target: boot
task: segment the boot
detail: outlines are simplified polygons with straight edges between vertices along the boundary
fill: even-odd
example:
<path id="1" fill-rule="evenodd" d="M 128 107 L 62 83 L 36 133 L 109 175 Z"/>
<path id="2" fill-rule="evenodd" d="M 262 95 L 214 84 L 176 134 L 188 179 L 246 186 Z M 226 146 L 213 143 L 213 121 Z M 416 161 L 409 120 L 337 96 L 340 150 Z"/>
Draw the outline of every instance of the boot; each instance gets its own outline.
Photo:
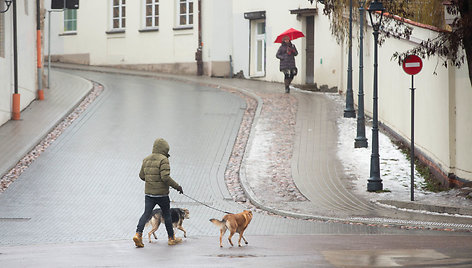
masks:
<path id="1" fill-rule="evenodd" d="M 285 93 L 289 93 L 290 91 L 289 84 L 290 86 L 290 81 L 289 79 L 285 79 L 284 81 L 285 87 Z"/>
<path id="2" fill-rule="evenodd" d="M 180 238 L 175 238 L 175 234 L 174 237 L 170 238 L 169 237 L 168 244 L 169 245 L 176 245 L 182 242 L 182 239 Z"/>
<path id="3" fill-rule="evenodd" d="M 136 233 L 134 237 L 133 236 L 133 240 L 135 243 L 136 247 L 140 248 L 143 247 L 144 247 L 144 245 L 142 241 L 142 233 Z"/>

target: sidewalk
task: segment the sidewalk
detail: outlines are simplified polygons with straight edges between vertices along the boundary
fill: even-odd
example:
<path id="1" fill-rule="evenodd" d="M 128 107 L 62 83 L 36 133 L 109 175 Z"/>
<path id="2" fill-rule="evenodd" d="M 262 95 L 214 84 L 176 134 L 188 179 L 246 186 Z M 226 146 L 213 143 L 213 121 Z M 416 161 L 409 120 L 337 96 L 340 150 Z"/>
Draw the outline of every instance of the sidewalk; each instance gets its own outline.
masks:
<path id="1" fill-rule="evenodd" d="M 21 119 L 17 121 L 10 120 L 0 127 L 0 166 L 0 179 L 5 175 L 51 131 L 63 119 L 67 116 L 92 89 L 93 84 L 89 81 L 79 77 L 61 72 L 52 72 L 51 87 L 44 90 L 45 100 L 35 100 L 25 109 L 21 113 Z M 26 159 L 23 164 L 24 166 L 34 159 Z"/>
<path id="2" fill-rule="evenodd" d="M 295 90 L 289 95 L 283 93 L 281 84 L 249 80 L 156 74 L 149 72 L 89 66 L 55 64 L 56 67 L 63 68 L 147 76 L 191 82 L 238 90 L 256 99 L 258 103 L 247 146 L 240 175 L 241 183 L 248 199 L 258 207 L 280 215 L 309 219 L 359 222 L 383 225 L 396 225 L 443 229 L 472 230 L 472 218 L 447 216 L 442 214 L 417 213 L 374 204 L 353 193 L 349 188 L 350 180 L 346 175 L 336 155 L 337 134 L 336 117 L 343 115 L 334 102 L 321 93 L 314 93 Z M 0 127 L 0 151 L 16 152 L 2 155 L 0 161 L 0 174 L 4 174 L 24 155 L 32 148 L 63 118 L 77 105 L 92 88 L 92 83 L 65 73 L 54 72 L 59 82 L 46 91 L 46 100 L 42 102 L 36 101 L 22 113 L 22 121 L 11 121 Z M 438 207 L 415 202 L 407 203 L 411 210 L 440 211 Z M 292 154 L 291 160 L 274 163 L 272 152 L 266 148 L 275 148 L 276 156 Z M 441 208 L 443 212 L 455 214 L 459 209 L 463 213 L 471 213 L 467 208 Z M 73 87 L 74 94 L 61 94 L 60 88 Z M 274 186 L 261 188 L 260 182 L 272 181 Z M 393 201 L 387 205 L 401 207 L 401 203 Z M 267 160 L 262 162 L 251 161 L 251 159 Z M 271 174 L 271 178 L 266 178 L 267 174 Z M 294 110 L 294 104 L 299 108 Z"/>

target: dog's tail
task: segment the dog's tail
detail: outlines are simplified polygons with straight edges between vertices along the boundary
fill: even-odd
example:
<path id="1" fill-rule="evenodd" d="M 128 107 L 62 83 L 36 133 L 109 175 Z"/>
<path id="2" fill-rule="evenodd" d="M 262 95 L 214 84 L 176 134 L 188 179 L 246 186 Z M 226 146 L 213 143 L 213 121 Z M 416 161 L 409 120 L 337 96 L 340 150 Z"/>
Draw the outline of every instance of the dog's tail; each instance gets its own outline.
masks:
<path id="1" fill-rule="evenodd" d="M 212 218 L 213 219 L 208 220 L 220 228 L 222 228 L 226 227 L 226 220 L 222 220 L 222 221 Z"/>

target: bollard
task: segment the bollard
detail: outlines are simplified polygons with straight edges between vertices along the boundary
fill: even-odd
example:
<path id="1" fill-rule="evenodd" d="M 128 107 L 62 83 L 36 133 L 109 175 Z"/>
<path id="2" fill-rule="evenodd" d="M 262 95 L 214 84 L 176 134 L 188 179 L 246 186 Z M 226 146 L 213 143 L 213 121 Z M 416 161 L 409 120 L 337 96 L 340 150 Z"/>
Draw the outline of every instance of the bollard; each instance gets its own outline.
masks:
<path id="1" fill-rule="evenodd" d="M 12 115 L 12 119 L 15 120 L 20 120 L 20 94 L 16 93 L 14 94 L 13 95 L 13 100 Z"/>

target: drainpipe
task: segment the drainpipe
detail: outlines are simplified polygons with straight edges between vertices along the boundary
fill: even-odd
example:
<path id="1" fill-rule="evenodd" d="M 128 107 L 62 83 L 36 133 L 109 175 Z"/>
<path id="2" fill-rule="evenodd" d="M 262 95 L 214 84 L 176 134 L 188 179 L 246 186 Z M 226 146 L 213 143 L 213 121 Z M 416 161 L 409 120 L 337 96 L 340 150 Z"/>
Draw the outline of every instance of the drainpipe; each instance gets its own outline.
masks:
<path id="1" fill-rule="evenodd" d="M 249 47 L 248 64 L 248 74 L 247 74 L 249 78 L 251 75 L 251 48 L 252 50 L 251 45 L 251 20 L 249 20 L 249 33 L 248 31 L 249 39 L 248 37 L 249 42 L 248 47 Z"/>
<path id="2" fill-rule="evenodd" d="M 198 76 L 202 76 L 203 74 L 203 69 L 202 50 L 202 45 L 203 47 L 202 38 L 202 24 L 201 9 L 202 1 L 200 0 L 198 0 L 198 46 L 195 58 L 196 58 L 197 64 L 197 74 Z"/>
<path id="3" fill-rule="evenodd" d="M 37 60 L 38 88 L 38 99 L 40 100 L 44 100 L 44 92 L 42 88 L 42 64 L 41 43 L 41 20 L 40 5 L 40 1 L 42 0 L 38 0 L 36 1 L 37 21 L 37 40 L 36 44 L 37 50 Z"/>
<path id="4" fill-rule="evenodd" d="M 18 67 L 17 46 L 17 15 L 16 0 L 13 0 L 13 37 L 14 45 L 13 43 L 14 49 L 14 92 L 13 97 L 12 118 L 14 120 L 20 120 L 20 95 L 18 92 Z"/>

